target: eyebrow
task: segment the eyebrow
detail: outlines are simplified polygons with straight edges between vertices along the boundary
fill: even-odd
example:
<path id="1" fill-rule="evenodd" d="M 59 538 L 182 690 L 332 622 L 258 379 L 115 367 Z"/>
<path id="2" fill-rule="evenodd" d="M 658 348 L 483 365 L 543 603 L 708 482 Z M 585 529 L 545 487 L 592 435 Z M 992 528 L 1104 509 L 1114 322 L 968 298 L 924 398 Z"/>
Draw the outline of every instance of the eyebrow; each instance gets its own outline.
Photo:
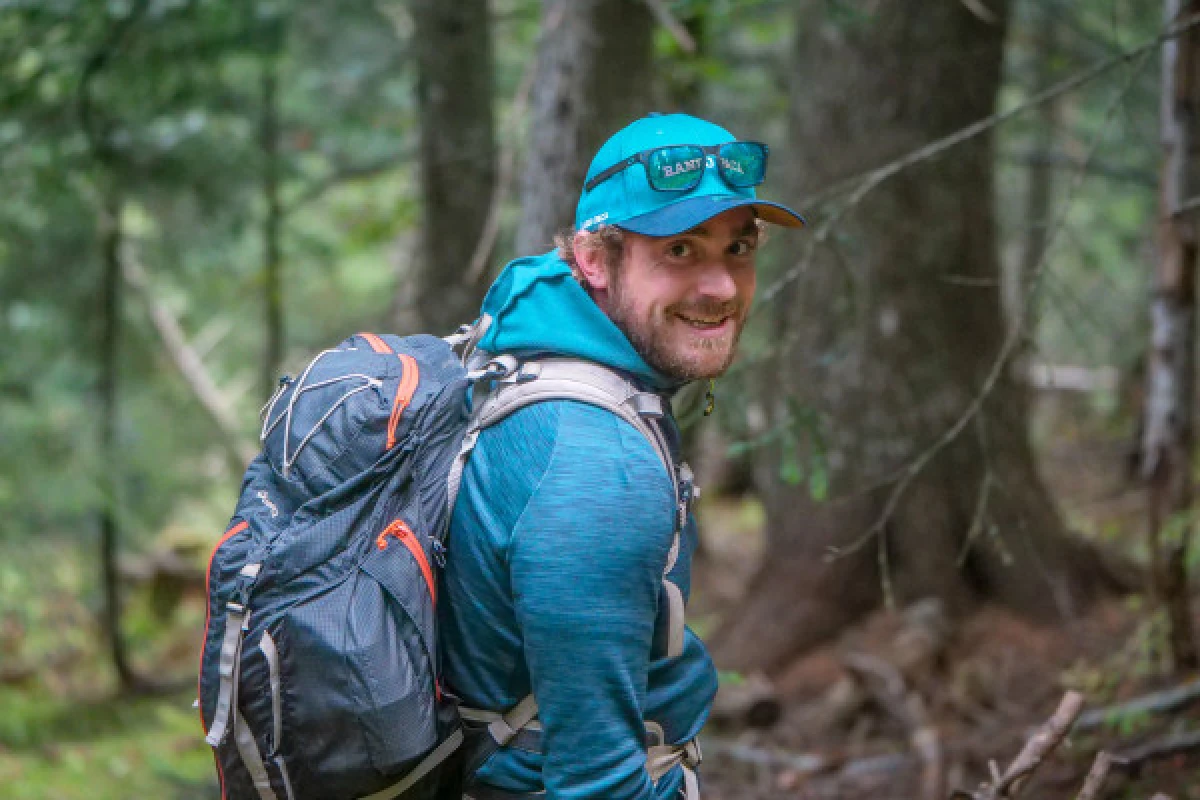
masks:
<path id="1" fill-rule="evenodd" d="M 752 219 L 739 231 L 734 235 L 739 236 L 743 236 L 758 232 L 757 222 L 756 219 Z M 705 236 L 710 234 L 708 229 L 702 225 L 685 231 L 683 235 Z"/>

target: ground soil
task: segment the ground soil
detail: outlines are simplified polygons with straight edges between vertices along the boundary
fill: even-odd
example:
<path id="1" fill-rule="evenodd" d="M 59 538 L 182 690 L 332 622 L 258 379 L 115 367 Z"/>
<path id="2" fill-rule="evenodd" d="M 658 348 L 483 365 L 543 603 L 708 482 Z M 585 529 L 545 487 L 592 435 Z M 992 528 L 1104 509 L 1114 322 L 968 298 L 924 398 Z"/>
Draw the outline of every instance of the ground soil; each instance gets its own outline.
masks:
<path id="1" fill-rule="evenodd" d="M 905 690 L 936 739 L 941 756 L 942 798 L 955 788 L 974 790 L 989 776 L 989 759 L 1004 769 L 1036 726 L 1050 716 L 1067 688 L 1084 692 L 1089 708 L 1105 707 L 1195 678 L 1169 675 L 1162 624 L 1141 597 L 1100 604 L 1062 626 L 1049 627 L 988 607 L 953 625 L 936 658 L 905 674 Z M 769 730 L 710 725 L 702 741 L 710 744 L 703 772 L 706 800 L 765 800 L 779 798 L 883 798 L 932 800 L 930 789 L 922 789 L 922 763 L 913 746 L 913 716 L 875 699 L 833 721 L 827 712 L 835 686 L 848 680 L 846 653 L 866 653 L 887 663 L 906 624 L 902 614 L 879 612 L 829 646 L 806 655 L 772 678 L 784 704 L 781 720 Z M 1127 438 L 1109 433 L 1082 433 L 1060 425 L 1052 442 L 1040 449 L 1040 466 L 1072 527 L 1136 558 L 1143 529 L 1144 494 L 1126 475 Z M 712 503 L 702 524 L 704 545 L 695 570 L 694 617 L 702 628 L 717 624 L 722 609 L 730 607 L 761 554 L 763 537 L 745 503 Z M 1200 706 L 1161 715 L 1146 714 L 1067 739 L 1020 797 L 1074 798 L 1098 749 L 1120 753 L 1171 734 L 1200 728 Z M 1200 797 L 1200 751 L 1147 762 L 1138 772 L 1116 770 L 1097 798 L 1148 798 L 1160 791 L 1177 800 Z M 740 678 L 723 675 L 727 685 Z"/>

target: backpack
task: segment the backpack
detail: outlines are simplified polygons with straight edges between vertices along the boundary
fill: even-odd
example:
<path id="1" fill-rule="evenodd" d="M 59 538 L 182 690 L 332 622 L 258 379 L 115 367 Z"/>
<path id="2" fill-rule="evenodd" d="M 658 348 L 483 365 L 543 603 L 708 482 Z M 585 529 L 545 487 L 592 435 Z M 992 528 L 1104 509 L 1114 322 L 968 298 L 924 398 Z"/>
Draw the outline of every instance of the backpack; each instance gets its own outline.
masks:
<path id="1" fill-rule="evenodd" d="M 504 715 L 485 714 L 487 728 L 464 749 L 464 722 L 456 700 L 440 686 L 436 622 L 437 570 L 445 564 L 446 535 L 465 464 L 481 430 L 528 404 L 551 399 L 574 399 L 612 410 L 648 437 L 672 477 L 680 512 L 662 589 L 667 614 L 666 652 L 677 655 L 683 647 L 683 598 L 666 576 L 678 556 L 679 536 L 695 493 L 687 465 L 675 466 L 662 420 L 669 412 L 663 400 L 607 367 L 571 358 L 494 356 L 474 347 L 491 322 L 487 315 L 449 337 L 358 334 L 317 355 L 295 381 L 286 376 L 262 412 L 262 452 L 249 464 L 229 527 L 213 548 L 206 576 L 207 610 L 197 698 L 208 743 L 213 747 L 224 798 L 270 800 L 341 798 L 424 800 L 459 795 L 461 778 L 536 717 L 536 701 L 530 695 Z"/>

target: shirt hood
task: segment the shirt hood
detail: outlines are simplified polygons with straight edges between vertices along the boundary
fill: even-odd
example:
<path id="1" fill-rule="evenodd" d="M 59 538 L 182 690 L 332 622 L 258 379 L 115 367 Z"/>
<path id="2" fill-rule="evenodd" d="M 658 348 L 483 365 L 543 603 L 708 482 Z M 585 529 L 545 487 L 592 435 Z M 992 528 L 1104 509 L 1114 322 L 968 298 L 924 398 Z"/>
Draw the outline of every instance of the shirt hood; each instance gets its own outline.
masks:
<path id="1" fill-rule="evenodd" d="M 482 349 L 495 353 L 546 352 L 594 361 L 628 373 L 657 389 L 675 388 L 672 382 L 645 362 L 625 335 L 597 305 L 573 276 L 568 265 L 553 250 L 542 255 L 517 259 L 508 264 L 490 288 L 483 302 L 482 313 L 492 316 L 492 323 L 479 344 Z"/>

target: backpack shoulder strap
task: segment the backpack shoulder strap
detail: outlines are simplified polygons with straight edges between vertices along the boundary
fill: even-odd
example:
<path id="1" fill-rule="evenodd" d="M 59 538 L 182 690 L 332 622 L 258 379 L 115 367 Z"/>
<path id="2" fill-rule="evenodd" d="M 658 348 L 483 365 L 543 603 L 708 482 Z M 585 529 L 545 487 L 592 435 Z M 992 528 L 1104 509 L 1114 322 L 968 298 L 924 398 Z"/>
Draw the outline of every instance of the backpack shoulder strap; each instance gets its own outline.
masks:
<path id="1" fill-rule="evenodd" d="M 677 499 L 679 495 L 679 477 L 662 424 L 667 412 L 663 399 L 655 393 L 642 391 L 621 374 L 600 364 L 566 357 L 549 357 L 519 362 L 513 355 L 499 355 L 491 358 L 469 373 L 475 382 L 475 404 L 458 457 L 452 466 L 449 478 L 447 502 L 452 513 L 461 483 L 462 471 L 481 431 L 529 405 L 550 400 L 574 400 L 606 409 L 628 422 L 650 442 L 670 477 Z"/>
<path id="2" fill-rule="evenodd" d="M 481 429 L 496 423 L 520 409 L 532 404 L 549 400 L 574 400 L 607 409 L 629 423 L 649 440 L 666 469 L 673 474 L 674 464 L 667 442 L 660 425 L 667 411 L 662 397 L 654 393 L 642 391 L 622 375 L 602 365 L 577 359 L 557 357 L 526 361 L 498 383 L 480 407 L 477 423 Z"/>
<path id="3" fill-rule="evenodd" d="M 686 463 L 675 464 L 664 427 L 668 411 L 661 395 L 642 390 L 621 374 L 603 365 L 579 359 L 556 356 L 519 361 L 513 355 L 499 355 L 479 364 L 470 374 L 475 380 L 475 405 L 458 457 L 453 463 L 448 480 L 448 504 L 451 518 L 461 483 L 463 470 L 481 431 L 531 404 L 553 400 L 574 400 L 606 409 L 629 423 L 649 441 L 662 463 L 670 479 L 676 504 L 673 538 L 663 576 L 663 584 L 668 604 L 668 626 L 667 656 L 676 656 L 682 652 L 684 636 L 684 604 L 681 590 L 667 576 L 676 564 L 680 549 L 680 535 L 687 520 L 688 508 L 695 494 L 691 471 Z"/>

